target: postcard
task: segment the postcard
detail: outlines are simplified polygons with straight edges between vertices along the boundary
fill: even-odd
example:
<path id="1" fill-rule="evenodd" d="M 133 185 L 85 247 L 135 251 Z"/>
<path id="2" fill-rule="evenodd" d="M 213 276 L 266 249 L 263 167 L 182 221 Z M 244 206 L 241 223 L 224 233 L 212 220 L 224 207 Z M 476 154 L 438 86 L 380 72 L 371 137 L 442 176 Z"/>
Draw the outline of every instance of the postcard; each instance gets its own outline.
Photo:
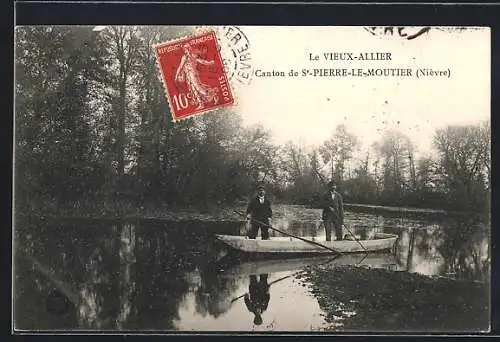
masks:
<path id="1" fill-rule="evenodd" d="M 202 332 L 415 333 L 486 332 L 490 330 L 491 130 L 490 126 L 491 30 L 485 27 L 244 26 L 20 26 L 15 28 L 15 99 L 13 267 L 13 328 L 15 332 Z"/>

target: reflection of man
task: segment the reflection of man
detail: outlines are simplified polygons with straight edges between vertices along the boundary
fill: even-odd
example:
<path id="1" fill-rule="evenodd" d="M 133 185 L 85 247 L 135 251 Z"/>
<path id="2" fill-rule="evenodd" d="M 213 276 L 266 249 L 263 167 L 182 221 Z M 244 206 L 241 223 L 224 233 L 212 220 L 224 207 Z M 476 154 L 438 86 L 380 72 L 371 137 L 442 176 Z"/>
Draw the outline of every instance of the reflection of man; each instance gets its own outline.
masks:
<path id="1" fill-rule="evenodd" d="M 344 218 L 343 205 L 343 201 L 342 197 L 336 190 L 336 184 L 333 180 L 328 183 L 328 190 L 324 196 L 323 201 L 323 209 L 322 218 L 324 223 L 326 234 L 326 241 L 331 241 L 331 237 L 332 229 L 335 229 L 336 236 L 336 240 L 342 240 L 342 227 Z"/>
<path id="2" fill-rule="evenodd" d="M 267 199 L 265 190 L 263 186 L 258 187 L 258 194 L 249 204 L 247 210 L 247 217 L 248 219 L 252 218 L 251 227 L 248 233 L 248 237 L 251 239 L 256 239 L 259 229 L 261 229 L 261 236 L 263 241 L 269 239 L 269 230 L 268 232 L 269 219 L 272 215 L 271 202 Z"/>
<path id="3" fill-rule="evenodd" d="M 250 278 L 249 293 L 245 294 L 244 299 L 246 305 L 249 311 L 255 314 L 254 321 L 255 325 L 262 325 L 262 318 L 261 314 L 267 309 L 270 298 L 268 280 L 267 282 L 268 274 L 261 274 L 259 282 L 256 275 L 251 275 Z"/>

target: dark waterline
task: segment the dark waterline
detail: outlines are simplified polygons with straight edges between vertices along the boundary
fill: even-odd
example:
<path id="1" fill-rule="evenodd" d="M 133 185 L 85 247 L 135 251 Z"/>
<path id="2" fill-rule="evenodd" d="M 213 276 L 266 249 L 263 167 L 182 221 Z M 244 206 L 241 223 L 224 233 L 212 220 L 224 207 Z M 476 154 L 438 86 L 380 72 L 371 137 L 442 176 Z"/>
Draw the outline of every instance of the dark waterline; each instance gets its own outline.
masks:
<path id="1" fill-rule="evenodd" d="M 377 232 L 391 232 L 399 235 L 394 255 L 344 257 L 334 261 L 314 258 L 265 263 L 237 262 L 224 268 L 219 261 L 227 250 L 215 242 L 214 234 L 244 234 L 246 224 L 239 222 L 160 222 L 152 220 L 139 220 L 130 222 L 110 221 L 62 221 L 55 224 L 19 228 L 16 232 L 15 257 L 15 325 L 17 329 L 163 330 L 244 330 L 292 330 L 314 331 L 330 327 L 316 298 L 296 275 L 308 265 L 328 262 L 396 271 L 407 271 L 426 275 L 489 282 L 489 230 L 477 222 L 466 222 L 462 219 L 443 218 L 438 220 L 414 219 L 401 219 L 370 214 L 346 213 L 346 224 L 363 238 L 370 238 Z M 320 221 L 312 219 L 317 213 L 297 214 L 294 207 L 272 222 L 276 227 L 301 236 L 325 236 Z M 269 298 L 244 298 L 251 283 L 253 289 L 258 289 L 260 282 L 269 284 Z M 255 324 L 255 307 L 261 307 L 262 324 Z M 353 313 L 344 312 L 340 320 L 349 320 Z M 303 309 L 291 312 L 289 304 Z"/>

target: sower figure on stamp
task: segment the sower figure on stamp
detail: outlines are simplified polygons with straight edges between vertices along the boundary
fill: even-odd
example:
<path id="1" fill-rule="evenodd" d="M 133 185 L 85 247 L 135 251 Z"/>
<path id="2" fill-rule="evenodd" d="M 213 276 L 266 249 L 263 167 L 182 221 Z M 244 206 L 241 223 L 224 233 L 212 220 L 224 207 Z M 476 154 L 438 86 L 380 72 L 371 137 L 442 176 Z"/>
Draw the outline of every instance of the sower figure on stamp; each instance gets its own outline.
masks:
<path id="1" fill-rule="evenodd" d="M 323 207 L 322 218 L 324 223 L 326 234 L 326 241 L 331 241 L 331 237 L 332 229 L 334 229 L 336 236 L 336 240 L 342 240 L 342 228 L 344 221 L 343 200 L 341 195 L 336 190 L 336 184 L 333 180 L 328 183 L 328 189 L 323 199 Z"/>
<path id="2" fill-rule="evenodd" d="M 175 78 L 176 82 L 186 82 L 189 89 L 193 97 L 192 101 L 199 106 L 195 109 L 202 109 L 206 103 L 214 101 L 214 105 L 218 103 L 217 89 L 208 87 L 201 82 L 197 69 L 197 64 L 210 65 L 215 64 L 213 60 L 205 60 L 199 57 L 197 52 L 193 50 L 189 44 L 185 44 L 183 47 L 184 54 L 181 59 L 179 66 L 176 72 Z"/>
<path id="3" fill-rule="evenodd" d="M 251 227 L 248 232 L 248 236 L 250 239 L 254 239 L 258 236 L 259 227 L 261 230 L 261 236 L 263 241 L 269 239 L 269 231 L 268 227 L 269 223 L 269 218 L 273 217 L 272 216 L 271 202 L 267 199 L 265 189 L 263 186 L 259 186 L 257 196 L 251 200 L 248 206 L 247 211 L 247 220 L 253 219 L 251 221 Z"/>

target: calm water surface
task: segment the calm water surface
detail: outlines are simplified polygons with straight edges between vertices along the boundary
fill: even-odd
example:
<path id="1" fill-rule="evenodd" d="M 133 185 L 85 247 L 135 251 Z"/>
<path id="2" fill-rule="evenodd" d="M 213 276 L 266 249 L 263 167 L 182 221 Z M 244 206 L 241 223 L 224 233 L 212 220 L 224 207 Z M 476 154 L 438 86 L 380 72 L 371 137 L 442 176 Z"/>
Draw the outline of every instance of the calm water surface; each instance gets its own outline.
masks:
<path id="1" fill-rule="evenodd" d="M 297 277 L 308 265 L 321 264 L 349 265 L 394 271 L 406 271 L 432 276 L 440 276 L 466 280 L 489 281 L 489 229 L 479 223 L 450 218 L 432 219 L 405 219 L 377 215 L 346 212 L 346 225 L 363 238 L 371 238 L 377 231 L 399 234 L 394 254 L 386 254 L 343 256 L 332 261 L 329 257 L 320 257 L 279 261 L 233 261 L 229 264 L 224 262 L 225 248 L 214 241 L 214 234 L 244 234 L 246 227 L 241 222 L 207 223 L 193 221 L 179 223 L 148 220 L 126 222 L 112 221 L 64 221 L 48 224 L 40 223 L 18 229 L 16 233 L 15 254 L 15 325 L 17 329 L 150 330 L 223 331 L 317 331 L 336 325 L 340 326 L 357 312 L 343 311 L 335 323 L 325 321 L 324 313 L 306 281 Z M 283 208 L 272 223 L 275 227 L 302 236 L 324 237 L 324 230 L 319 221 L 320 211 L 293 206 Z M 251 282 L 257 289 L 260 284 L 269 284 L 269 297 L 249 296 Z M 257 306 L 263 309 L 260 323 L 253 309 Z"/>

